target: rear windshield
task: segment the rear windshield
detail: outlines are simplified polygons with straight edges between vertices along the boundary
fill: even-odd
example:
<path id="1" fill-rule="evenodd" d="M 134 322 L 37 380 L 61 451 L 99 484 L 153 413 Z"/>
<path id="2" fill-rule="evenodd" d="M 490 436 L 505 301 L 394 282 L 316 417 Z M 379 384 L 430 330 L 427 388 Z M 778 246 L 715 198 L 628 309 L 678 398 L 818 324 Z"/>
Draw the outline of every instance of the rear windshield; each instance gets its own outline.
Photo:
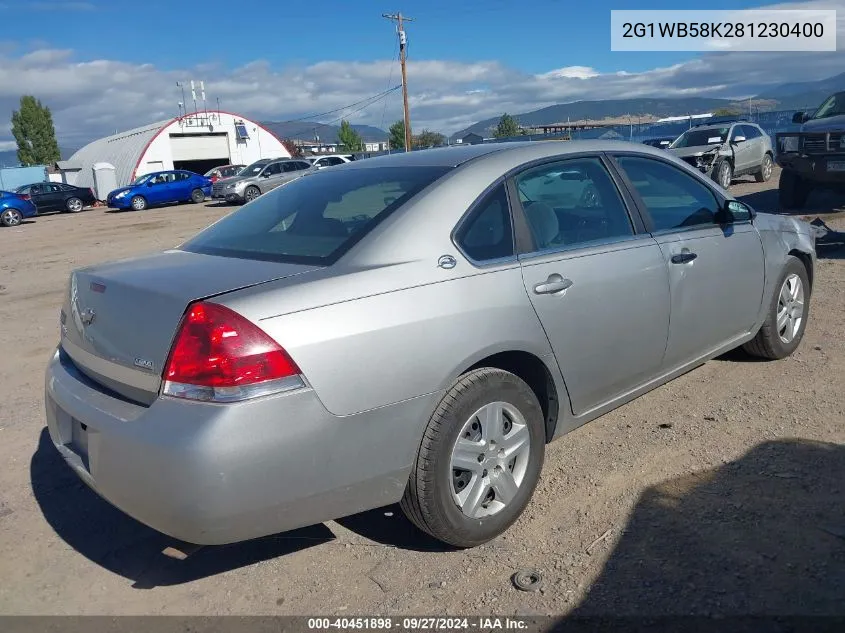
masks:
<path id="1" fill-rule="evenodd" d="M 300 263 L 331 264 L 390 213 L 448 171 L 448 167 L 406 167 L 374 169 L 328 170 L 303 176 L 262 196 L 211 226 L 181 246 L 182 250 L 204 254 L 273 261 Z"/>

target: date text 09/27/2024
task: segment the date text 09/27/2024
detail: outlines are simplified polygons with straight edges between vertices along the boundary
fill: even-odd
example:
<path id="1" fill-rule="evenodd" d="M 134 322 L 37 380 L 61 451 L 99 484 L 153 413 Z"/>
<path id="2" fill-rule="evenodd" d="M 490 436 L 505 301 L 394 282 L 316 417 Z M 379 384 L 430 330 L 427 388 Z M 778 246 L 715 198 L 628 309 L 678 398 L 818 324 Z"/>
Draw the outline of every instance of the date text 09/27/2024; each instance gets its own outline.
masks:
<path id="1" fill-rule="evenodd" d="M 525 619 L 507 617 L 503 618 L 483 616 L 485 617 L 456 617 L 452 618 L 436 617 L 405 617 L 401 618 L 379 617 L 351 617 L 347 618 L 327 617 L 309 618 L 307 622 L 307 630 L 371 630 L 428 631 L 449 631 L 472 630 L 486 631 L 493 630 L 526 630 L 530 629 L 530 623 Z"/>

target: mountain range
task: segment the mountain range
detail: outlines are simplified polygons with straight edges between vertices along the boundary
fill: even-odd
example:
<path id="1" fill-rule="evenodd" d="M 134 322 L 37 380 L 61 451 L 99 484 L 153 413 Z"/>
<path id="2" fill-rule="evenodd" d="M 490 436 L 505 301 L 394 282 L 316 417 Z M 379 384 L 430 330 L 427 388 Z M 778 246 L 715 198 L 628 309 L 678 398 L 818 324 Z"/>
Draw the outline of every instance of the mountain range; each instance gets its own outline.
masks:
<path id="1" fill-rule="evenodd" d="M 282 121 L 266 121 L 260 123 L 282 139 L 306 140 L 310 141 L 319 136 L 320 142 L 331 143 L 337 142 L 340 126 L 303 121 L 290 122 Z M 359 133 L 363 141 L 370 142 L 385 141 L 388 136 L 387 132 L 373 126 L 352 124 L 352 128 Z"/>
<path id="2" fill-rule="evenodd" d="M 512 114 L 522 126 L 530 126 L 588 119 L 593 121 L 627 117 L 650 116 L 659 118 L 709 112 L 722 108 L 729 108 L 747 111 L 749 100 L 738 101 L 729 99 L 694 97 L 682 98 L 646 98 L 582 101 L 554 105 L 526 113 Z M 830 94 L 845 89 L 845 72 L 836 76 L 813 82 L 802 82 L 785 84 L 769 89 L 750 99 L 755 111 L 792 110 L 814 110 Z M 472 132 L 489 138 L 498 124 L 499 116 L 477 122 L 453 134 L 451 139 L 459 139 Z"/>

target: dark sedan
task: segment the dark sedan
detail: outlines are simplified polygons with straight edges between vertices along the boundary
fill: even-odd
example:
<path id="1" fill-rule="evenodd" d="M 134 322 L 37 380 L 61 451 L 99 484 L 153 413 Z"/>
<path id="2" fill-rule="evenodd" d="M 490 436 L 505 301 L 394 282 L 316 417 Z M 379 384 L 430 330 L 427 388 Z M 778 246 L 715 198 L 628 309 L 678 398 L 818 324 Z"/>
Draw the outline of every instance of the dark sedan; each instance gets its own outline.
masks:
<path id="1" fill-rule="evenodd" d="M 63 212 L 75 213 L 83 210 L 84 206 L 89 206 L 95 203 L 96 198 L 92 190 L 62 183 L 42 182 L 22 186 L 16 189 L 16 193 L 29 195 L 36 206 L 39 215 L 44 213 Z"/>

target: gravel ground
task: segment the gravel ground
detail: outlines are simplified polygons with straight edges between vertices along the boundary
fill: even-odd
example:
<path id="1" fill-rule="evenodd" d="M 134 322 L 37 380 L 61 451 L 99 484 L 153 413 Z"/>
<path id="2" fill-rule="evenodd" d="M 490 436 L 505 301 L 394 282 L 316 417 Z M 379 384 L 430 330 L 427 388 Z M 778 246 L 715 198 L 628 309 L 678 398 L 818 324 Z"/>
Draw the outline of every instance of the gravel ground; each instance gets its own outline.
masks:
<path id="1" fill-rule="evenodd" d="M 0 530 L 0 613 L 9 614 L 642 614 L 845 614 L 845 396 L 845 311 L 845 249 L 825 249 L 819 262 L 809 324 L 797 354 L 781 362 L 755 362 L 737 352 L 715 360 L 549 445 L 540 485 L 525 515 L 504 537 L 470 551 L 448 551 L 416 533 L 395 506 L 240 545 L 202 548 L 180 562 L 160 553 L 171 541 L 118 512 L 77 481 L 53 450 L 43 422 L 43 371 L 58 337 L 58 312 L 67 275 L 75 267 L 172 246 L 230 210 L 210 203 L 119 214 L 94 209 L 77 216 L 46 216 L 15 229 L 0 230 Z M 775 210 L 777 173 L 769 184 L 735 183 L 733 191 L 761 210 Z M 831 227 L 845 231 L 842 201 L 819 196 L 811 198 L 811 218 L 820 212 Z M 524 567 L 540 571 L 544 582 L 538 592 L 514 590 L 509 576 Z"/>

